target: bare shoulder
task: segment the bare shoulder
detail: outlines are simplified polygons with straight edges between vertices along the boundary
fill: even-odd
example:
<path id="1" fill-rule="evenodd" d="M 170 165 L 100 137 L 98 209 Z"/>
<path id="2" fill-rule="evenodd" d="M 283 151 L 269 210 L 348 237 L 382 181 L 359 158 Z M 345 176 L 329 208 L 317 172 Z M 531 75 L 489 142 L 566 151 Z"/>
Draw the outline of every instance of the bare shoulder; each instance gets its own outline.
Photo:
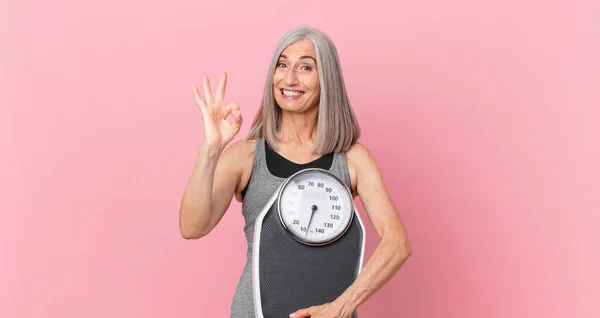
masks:
<path id="1" fill-rule="evenodd" d="M 252 171 L 256 140 L 240 140 L 230 144 L 223 152 L 220 161 L 222 161 L 221 170 L 224 172 L 233 172 L 237 174 L 238 180 L 235 192 L 235 196 L 238 201 L 241 201 L 241 191 L 245 188 L 249 181 Z"/>
<path id="2" fill-rule="evenodd" d="M 234 158 L 241 155 L 253 155 L 255 147 L 256 141 L 254 140 L 239 140 L 234 142 L 227 146 L 223 153 L 222 157 L 229 157 Z"/>
<path id="3" fill-rule="evenodd" d="M 348 160 L 352 161 L 356 161 L 373 160 L 373 157 L 370 150 L 363 144 L 358 142 L 355 142 L 349 149 L 346 153 L 347 153 Z"/>
<path id="4" fill-rule="evenodd" d="M 370 150 L 362 143 L 356 142 L 346 151 L 346 156 L 348 163 L 348 167 L 352 185 L 352 191 L 355 196 L 358 195 L 358 186 L 360 182 L 360 176 L 370 174 L 372 173 L 379 174 L 378 168 L 374 158 Z"/>

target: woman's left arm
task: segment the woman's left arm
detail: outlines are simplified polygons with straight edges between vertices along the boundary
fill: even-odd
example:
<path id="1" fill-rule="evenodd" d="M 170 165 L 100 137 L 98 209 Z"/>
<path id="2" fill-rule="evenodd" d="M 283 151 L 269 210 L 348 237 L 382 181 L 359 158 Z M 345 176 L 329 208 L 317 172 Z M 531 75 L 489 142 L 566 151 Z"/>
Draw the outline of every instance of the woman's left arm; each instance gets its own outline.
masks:
<path id="1" fill-rule="evenodd" d="M 290 316 L 293 317 L 349 317 L 353 311 L 392 278 L 412 253 L 405 227 L 401 218 L 386 188 L 378 166 L 370 152 L 366 147 L 360 144 L 355 144 L 347 153 L 348 162 L 356 172 L 356 191 L 374 228 L 380 237 L 381 241 L 369 260 L 363 268 L 354 283 L 332 303 L 312 307 L 300 310 Z"/>

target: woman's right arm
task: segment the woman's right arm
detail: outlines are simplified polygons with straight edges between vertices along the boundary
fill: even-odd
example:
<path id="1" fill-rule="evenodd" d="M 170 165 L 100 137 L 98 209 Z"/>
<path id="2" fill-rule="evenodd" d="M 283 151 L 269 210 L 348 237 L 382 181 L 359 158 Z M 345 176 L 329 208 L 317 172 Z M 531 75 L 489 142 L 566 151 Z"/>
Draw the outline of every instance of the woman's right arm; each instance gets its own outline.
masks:
<path id="1" fill-rule="evenodd" d="M 213 101 L 210 85 L 207 77 L 203 77 L 204 91 L 204 99 L 200 94 L 196 86 L 194 85 L 194 93 L 203 118 L 205 136 L 205 140 L 200 149 L 194 169 L 185 188 L 179 211 L 179 223 L 181 235 L 187 239 L 196 239 L 207 235 L 218 223 L 230 205 L 241 178 L 244 166 L 239 160 L 246 148 L 244 141 L 239 141 L 226 148 L 226 146 L 239 131 L 242 123 L 241 111 L 238 106 L 232 103 L 224 107 L 223 102 L 226 83 L 226 74 L 223 72 Z M 230 115 L 234 118 L 230 123 L 227 119 Z"/>
<path id="2" fill-rule="evenodd" d="M 204 145 L 200 149 L 196 164 L 185 189 L 180 207 L 180 233 L 186 239 L 198 239 L 208 234 L 219 222 L 230 205 L 241 178 L 244 165 L 240 164 L 239 158 L 245 156 L 241 153 L 245 148 L 240 141 L 233 144 L 224 151 Z"/>

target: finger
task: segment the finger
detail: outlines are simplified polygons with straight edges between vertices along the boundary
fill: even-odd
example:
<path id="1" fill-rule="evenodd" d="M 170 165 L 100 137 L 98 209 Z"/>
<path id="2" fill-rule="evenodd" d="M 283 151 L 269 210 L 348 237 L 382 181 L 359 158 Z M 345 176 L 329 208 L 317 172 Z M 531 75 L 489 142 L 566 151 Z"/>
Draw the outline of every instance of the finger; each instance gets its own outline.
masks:
<path id="1" fill-rule="evenodd" d="M 204 76 L 203 79 L 204 92 L 205 102 L 206 104 L 210 104 L 213 103 L 213 98 L 210 87 L 210 82 L 208 78 L 208 76 Z"/>
<path id="2" fill-rule="evenodd" d="M 232 102 L 226 105 L 225 109 L 228 114 L 232 114 L 233 113 L 236 111 L 240 111 L 240 107 L 236 104 Z"/>
<path id="3" fill-rule="evenodd" d="M 308 307 L 310 308 L 301 309 L 291 314 L 290 313 L 290 318 L 299 318 L 310 317 L 313 312 L 314 312 L 315 308 L 316 307 Z"/>
<path id="4" fill-rule="evenodd" d="M 221 75 L 218 86 L 216 91 L 215 102 L 215 103 L 220 104 L 224 103 L 223 102 L 226 89 L 227 77 L 227 75 L 224 71 Z"/>
<path id="5" fill-rule="evenodd" d="M 220 108 L 220 114 L 222 118 L 226 119 L 232 112 L 233 107 L 233 103 L 230 103 L 224 107 Z"/>
<path id="6" fill-rule="evenodd" d="M 238 128 L 242 126 L 243 120 L 243 119 L 241 111 L 239 107 L 236 108 L 238 109 L 234 109 L 232 112 L 234 125 L 235 124 Z"/>
<path id="7" fill-rule="evenodd" d="M 238 107 L 235 103 L 231 102 L 224 107 L 220 108 L 221 112 L 221 115 L 225 118 L 235 110 L 239 110 L 239 105 Z"/>
<path id="8" fill-rule="evenodd" d="M 231 123 L 234 128 L 239 131 L 243 123 L 243 119 L 240 111 L 237 111 L 233 113 L 233 119 L 232 123 Z"/>
<path id="9" fill-rule="evenodd" d="M 227 114 L 232 114 L 233 116 L 233 124 L 234 124 L 239 127 L 242 124 L 243 120 L 240 107 L 237 104 L 233 103 L 229 103 L 225 108 Z"/>
<path id="10" fill-rule="evenodd" d="M 193 84 L 193 91 L 195 98 L 197 104 L 199 108 L 200 108 L 202 112 L 206 106 L 206 105 L 200 93 L 196 84 Z"/>

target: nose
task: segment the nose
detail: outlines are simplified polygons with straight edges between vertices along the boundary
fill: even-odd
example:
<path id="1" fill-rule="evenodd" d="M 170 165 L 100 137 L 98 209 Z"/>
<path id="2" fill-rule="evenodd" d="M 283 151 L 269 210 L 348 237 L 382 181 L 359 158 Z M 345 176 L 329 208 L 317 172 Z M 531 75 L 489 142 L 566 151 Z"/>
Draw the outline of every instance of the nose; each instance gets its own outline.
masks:
<path id="1" fill-rule="evenodd" d="M 284 81 L 285 85 L 290 86 L 298 84 L 298 79 L 296 71 L 292 68 L 288 68 L 288 69 L 285 75 Z"/>

